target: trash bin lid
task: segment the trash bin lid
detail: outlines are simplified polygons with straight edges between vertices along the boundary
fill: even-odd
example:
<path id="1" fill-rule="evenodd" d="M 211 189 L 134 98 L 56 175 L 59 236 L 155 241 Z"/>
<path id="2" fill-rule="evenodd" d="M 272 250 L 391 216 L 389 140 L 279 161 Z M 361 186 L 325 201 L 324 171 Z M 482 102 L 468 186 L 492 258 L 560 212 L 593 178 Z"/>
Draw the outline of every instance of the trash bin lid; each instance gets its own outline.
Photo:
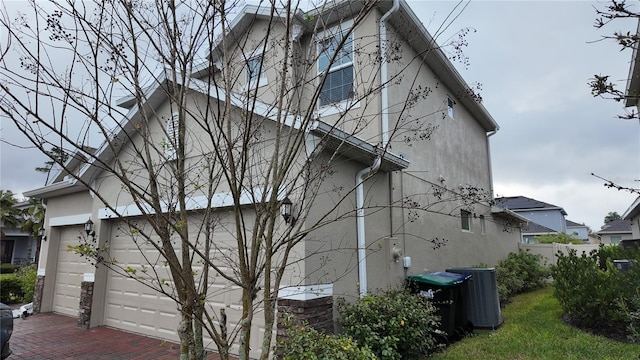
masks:
<path id="1" fill-rule="evenodd" d="M 450 286 L 458 284 L 463 282 L 472 276 L 469 274 L 462 274 L 446 272 L 430 272 L 421 274 L 408 276 L 408 280 L 412 282 L 423 283 L 435 285 L 446 286 Z"/>

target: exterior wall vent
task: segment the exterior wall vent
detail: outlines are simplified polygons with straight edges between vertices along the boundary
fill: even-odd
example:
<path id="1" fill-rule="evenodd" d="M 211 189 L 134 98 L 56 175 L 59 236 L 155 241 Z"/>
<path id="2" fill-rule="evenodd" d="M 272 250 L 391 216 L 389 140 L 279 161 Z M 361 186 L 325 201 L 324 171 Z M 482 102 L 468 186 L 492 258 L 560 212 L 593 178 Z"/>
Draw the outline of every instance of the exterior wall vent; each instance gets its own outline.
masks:
<path id="1" fill-rule="evenodd" d="M 466 303 L 467 315 L 469 320 L 475 328 L 485 328 L 496 329 L 503 321 L 501 312 L 498 292 L 497 287 L 497 276 L 495 268 L 483 268 L 461 267 L 459 268 L 452 268 L 445 270 L 448 272 L 473 275 L 471 279 L 465 283 L 468 287 Z"/>

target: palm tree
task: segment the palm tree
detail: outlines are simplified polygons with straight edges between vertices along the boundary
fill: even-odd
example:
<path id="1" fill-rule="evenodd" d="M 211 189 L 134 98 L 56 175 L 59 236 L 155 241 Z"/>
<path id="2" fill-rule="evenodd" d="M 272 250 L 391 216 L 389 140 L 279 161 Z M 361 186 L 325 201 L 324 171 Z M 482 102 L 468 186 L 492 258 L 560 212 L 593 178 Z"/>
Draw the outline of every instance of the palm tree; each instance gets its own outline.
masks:
<path id="1" fill-rule="evenodd" d="M 2 227 L 8 227 L 17 228 L 20 226 L 23 219 L 23 212 L 20 210 L 15 208 L 15 206 L 18 202 L 15 197 L 11 190 L 0 190 L 0 212 Z"/>
<path id="2" fill-rule="evenodd" d="M 39 234 L 40 229 L 44 227 L 45 210 L 41 199 L 31 198 L 29 200 L 29 207 L 24 211 L 24 215 L 26 215 L 26 218 L 22 224 L 21 229 L 22 231 L 29 232 L 33 237 L 37 239 L 37 246 L 36 250 L 35 263 L 37 264 L 39 260 L 40 249 L 41 247 L 42 238 Z"/>

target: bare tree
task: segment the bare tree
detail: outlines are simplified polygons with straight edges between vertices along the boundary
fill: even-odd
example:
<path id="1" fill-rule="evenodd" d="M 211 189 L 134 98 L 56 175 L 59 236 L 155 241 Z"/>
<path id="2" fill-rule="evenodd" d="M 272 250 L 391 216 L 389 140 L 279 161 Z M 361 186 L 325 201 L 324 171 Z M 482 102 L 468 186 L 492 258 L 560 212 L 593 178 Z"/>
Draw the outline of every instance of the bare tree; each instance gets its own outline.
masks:
<path id="1" fill-rule="evenodd" d="M 605 7 L 595 9 L 597 15 L 594 26 L 599 29 L 607 27 L 616 20 L 625 19 L 640 19 L 640 11 L 633 6 L 624 1 L 611 0 Z M 588 84 L 594 97 L 600 97 L 620 102 L 625 102 L 630 99 L 638 97 L 638 94 L 627 94 L 624 89 L 620 90 L 614 82 L 609 79 L 609 75 L 596 74 L 590 80 Z M 617 42 L 620 46 L 621 50 L 634 49 L 637 45 L 639 38 L 637 31 L 632 32 L 615 31 L 610 35 L 603 35 L 601 40 L 609 40 Z M 638 113 L 632 109 L 627 111 L 622 115 L 618 116 L 622 119 L 638 119 Z"/>
<path id="2" fill-rule="evenodd" d="M 358 209 L 350 201 L 362 181 L 373 181 L 381 168 L 402 168 L 403 160 L 388 152 L 390 140 L 417 143 L 429 140 L 438 127 L 432 122 L 447 111 L 446 104 L 430 113 L 413 114 L 410 110 L 432 92 L 404 77 L 406 68 L 420 64 L 426 52 L 403 61 L 405 68 L 381 82 L 377 71 L 381 62 L 399 62 L 403 55 L 401 47 L 390 38 L 382 51 L 377 36 L 354 38 L 354 30 L 375 11 L 376 1 L 344 2 L 338 13 L 333 2 L 321 3 L 315 11 L 301 12 L 295 2 L 274 2 L 264 6 L 242 8 L 234 1 L 137 1 L 55 2 L 45 5 L 32 1 L 29 14 L 14 16 L 5 9 L 0 20 L 9 33 L 0 66 L 1 116 L 12 121 L 32 143 L 44 153 L 53 146 L 60 147 L 97 171 L 90 181 L 56 155 L 50 159 L 92 192 L 117 224 L 116 233 L 132 240 L 147 264 L 132 266 L 112 255 L 109 240 L 88 235 L 74 250 L 95 262 L 155 290 L 174 300 L 180 311 L 181 359 L 205 359 L 204 336 L 211 338 L 223 358 L 227 358 L 235 342 L 241 359 L 249 358 L 253 322 L 260 313 L 266 330 L 262 341 L 261 358 L 268 358 L 272 347 L 277 292 L 285 279 L 296 279 L 295 265 L 309 255 L 299 246 L 314 232 L 358 215 L 358 211 L 376 212 L 391 206 L 406 209 L 406 221 L 415 221 L 424 211 L 457 216 L 459 209 L 492 202 L 490 192 L 465 184 L 451 189 L 438 182 L 424 187 L 423 191 L 387 204 L 372 203 L 370 193 Z M 317 102 L 333 102 L 328 88 L 334 66 L 338 68 L 346 52 L 355 54 L 357 89 L 334 89 L 349 92 L 349 108 L 335 109 L 336 121 L 329 124 L 318 119 Z M 407 87 L 406 96 L 398 104 L 390 104 L 395 119 L 384 135 L 387 139 L 375 147 L 367 142 L 380 134 L 370 132 L 379 106 L 371 100 L 383 87 L 402 80 Z M 370 166 L 357 185 L 334 184 L 331 180 L 349 148 L 364 140 L 371 150 Z M 238 288 L 241 301 L 240 321 L 228 325 L 225 309 L 212 304 L 213 299 Z M 253 25 L 246 33 L 238 32 L 232 14 L 251 10 Z M 343 12 L 353 15 L 332 40 L 320 40 Z M 295 199 L 295 207 L 284 222 L 280 213 L 288 198 Z M 445 245 L 446 239 L 426 239 L 436 248 Z M 332 199 L 331 205 L 317 209 L 318 199 Z M 17 54 L 21 64 L 12 64 L 7 53 Z M 222 281 L 229 285 L 218 289 L 211 285 Z M 337 249 L 318 247 L 313 254 Z"/>

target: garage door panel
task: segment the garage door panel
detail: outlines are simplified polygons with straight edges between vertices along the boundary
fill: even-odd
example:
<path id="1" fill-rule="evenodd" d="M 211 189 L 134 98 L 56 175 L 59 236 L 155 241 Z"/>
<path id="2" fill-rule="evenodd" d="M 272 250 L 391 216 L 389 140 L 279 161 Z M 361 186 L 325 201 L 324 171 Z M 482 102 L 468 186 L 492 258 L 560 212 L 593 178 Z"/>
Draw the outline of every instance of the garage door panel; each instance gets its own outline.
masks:
<path id="1" fill-rule="evenodd" d="M 82 227 L 75 226 L 73 227 L 65 227 L 60 229 L 60 242 L 57 255 L 57 263 L 54 290 L 53 312 L 77 317 L 81 292 L 81 285 L 86 264 L 78 254 L 68 250 L 70 246 L 78 245 L 78 235 L 82 231 Z"/>
<path id="2" fill-rule="evenodd" d="M 104 324 L 110 326 L 143 334 L 178 341 L 176 331 L 180 321 L 180 317 L 175 302 L 164 295 L 160 294 L 132 279 L 128 278 L 109 270 L 107 282 Z M 145 258 L 129 234 L 124 231 L 127 227 L 122 224 L 114 224 L 112 227 L 119 236 L 115 234 L 109 239 L 109 247 L 110 255 L 116 258 L 118 265 L 124 268 L 130 267 L 137 270 L 137 275 L 144 276 L 153 274 L 152 267 L 157 273 L 158 278 L 166 282 L 166 290 L 170 291 L 172 283 L 168 267 L 155 249 L 148 244 L 144 245 Z M 216 312 L 222 308 L 226 309 L 229 329 L 239 324 L 242 313 L 242 289 L 211 271 L 209 281 L 209 288 L 206 306 L 211 306 Z M 217 226 L 215 235 L 217 251 L 223 248 L 226 256 L 235 257 L 237 252 L 233 250 L 236 246 L 236 242 L 231 235 L 223 233 L 224 228 Z M 231 274 L 235 269 L 224 256 L 218 256 L 215 261 Z M 253 325 L 253 330 L 257 335 L 265 332 L 259 313 Z M 261 336 L 256 336 L 252 341 L 252 345 L 256 350 L 261 347 Z M 193 270 L 198 274 L 202 274 L 202 265 L 196 265 Z M 147 274 L 141 273 L 144 264 L 148 270 Z"/>

